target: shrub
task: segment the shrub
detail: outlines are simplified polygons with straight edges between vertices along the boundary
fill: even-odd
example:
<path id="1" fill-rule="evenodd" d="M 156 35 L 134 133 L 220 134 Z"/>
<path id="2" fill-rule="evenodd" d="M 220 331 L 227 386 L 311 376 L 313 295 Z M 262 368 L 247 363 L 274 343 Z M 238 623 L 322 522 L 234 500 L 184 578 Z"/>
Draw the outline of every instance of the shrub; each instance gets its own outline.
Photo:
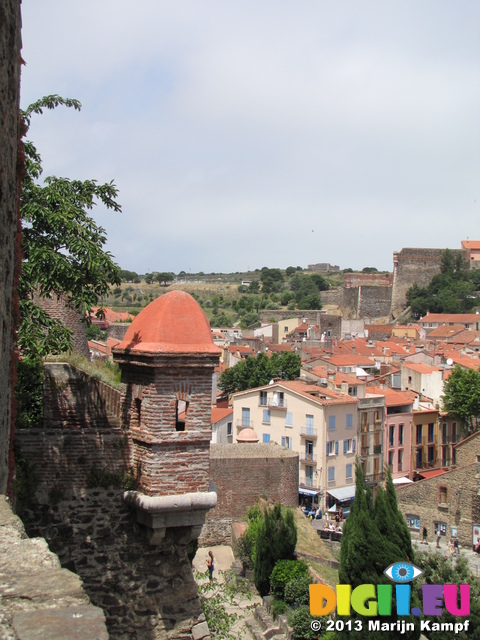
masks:
<path id="1" fill-rule="evenodd" d="M 314 640 L 319 637 L 318 632 L 313 631 L 311 627 L 311 622 L 315 619 L 310 614 L 309 606 L 302 606 L 292 612 L 288 621 L 293 630 L 295 640 Z"/>
<path id="2" fill-rule="evenodd" d="M 301 605 L 308 605 L 310 600 L 309 591 L 309 587 L 311 580 L 308 575 L 297 575 L 285 585 L 284 595 L 284 599 L 287 604 L 295 607 Z"/>
<path id="3" fill-rule="evenodd" d="M 284 615 L 288 608 L 286 603 L 282 600 L 280 599 L 274 598 L 272 604 L 272 608 L 273 616 L 276 617 L 282 615 Z"/>
<path id="4" fill-rule="evenodd" d="M 286 585 L 296 578 L 302 576 L 308 576 L 308 566 L 306 562 L 293 560 L 279 560 L 275 565 L 270 577 L 270 584 L 272 592 L 275 596 L 284 599 Z"/>

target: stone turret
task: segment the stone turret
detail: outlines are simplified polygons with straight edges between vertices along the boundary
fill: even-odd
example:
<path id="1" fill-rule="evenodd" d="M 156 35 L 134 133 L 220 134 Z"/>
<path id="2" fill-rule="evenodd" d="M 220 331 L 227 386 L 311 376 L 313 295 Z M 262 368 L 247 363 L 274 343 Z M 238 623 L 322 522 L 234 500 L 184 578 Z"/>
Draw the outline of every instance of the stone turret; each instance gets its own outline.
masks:
<path id="1" fill-rule="evenodd" d="M 132 466 L 137 483 L 137 491 L 126 492 L 125 499 L 137 512 L 137 520 L 145 525 L 150 544 L 158 544 L 164 537 L 167 529 L 176 529 L 176 537 L 192 539 L 198 537 L 207 511 L 216 505 L 216 493 L 209 490 L 209 452 L 211 436 L 211 411 L 212 377 L 222 351 L 214 345 L 208 320 L 198 303 L 187 292 L 173 291 L 158 298 L 145 308 L 133 321 L 122 342 L 113 349 L 114 360 L 119 363 L 122 373 L 122 426 L 129 437 Z"/>

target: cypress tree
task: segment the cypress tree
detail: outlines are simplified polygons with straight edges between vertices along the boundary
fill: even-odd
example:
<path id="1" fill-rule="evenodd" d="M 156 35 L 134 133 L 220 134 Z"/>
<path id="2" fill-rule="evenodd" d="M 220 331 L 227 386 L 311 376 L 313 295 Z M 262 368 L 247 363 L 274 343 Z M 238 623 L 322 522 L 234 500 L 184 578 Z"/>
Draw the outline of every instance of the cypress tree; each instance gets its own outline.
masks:
<path id="1" fill-rule="evenodd" d="M 414 556 L 410 533 L 405 519 L 398 508 L 395 487 L 394 487 L 390 469 L 386 464 L 385 469 L 386 476 L 385 501 L 385 505 L 389 527 L 388 534 L 391 541 L 400 548 L 406 559 L 412 560 Z"/>

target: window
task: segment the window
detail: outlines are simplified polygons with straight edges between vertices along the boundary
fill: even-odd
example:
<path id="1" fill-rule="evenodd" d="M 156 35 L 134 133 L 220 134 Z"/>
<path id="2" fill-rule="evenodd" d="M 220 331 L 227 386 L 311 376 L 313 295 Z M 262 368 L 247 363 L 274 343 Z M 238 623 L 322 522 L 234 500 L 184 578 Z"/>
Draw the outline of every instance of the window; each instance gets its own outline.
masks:
<path id="1" fill-rule="evenodd" d="M 392 447 L 394 446 L 394 435 L 395 429 L 394 425 L 390 425 L 389 428 L 389 446 Z"/>
<path id="2" fill-rule="evenodd" d="M 335 425 L 335 417 L 334 415 L 330 415 L 328 421 L 328 429 L 331 430 L 335 430 L 336 426 Z"/>
<path id="3" fill-rule="evenodd" d="M 398 471 L 402 471 L 403 469 L 403 450 L 399 450 L 398 453 L 398 465 L 397 469 Z"/>
<path id="4" fill-rule="evenodd" d="M 434 530 L 435 536 L 440 529 L 441 536 L 446 536 L 447 528 L 447 524 L 443 522 L 434 522 Z"/>
<path id="5" fill-rule="evenodd" d="M 375 411 L 374 414 L 374 418 L 375 424 L 379 424 L 377 423 L 381 422 L 380 413 L 379 411 Z"/>
<path id="6" fill-rule="evenodd" d="M 368 429 L 368 417 L 367 413 L 362 413 L 361 416 L 361 430 L 363 431 L 367 431 Z"/>
<path id="7" fill-rule="evenodd" d="M 314 416 L 309 414 L 306 414 L 306 424 L 307 430 L 311 428 L 312 429 L 313 429 L 314 423 Z"/>
<path id="8" fill-rule="evenodd" d="M 408 376 L 408 383 L 411 384 L 412 382 L 412 377 L 410 376 Z"/>
<path id="9" fill-rule="evenodd" d="M 250 419 L 250 408 L 242 408 L 242 426 L 245 427 L 249 427 L 251 426 Z"/>
<path id="10" fill-rule="evenodd" d="M 347 414 L 346 417 L 346 428 L 353 428 L 353 414 Z"/>
<path id="11" fill-rule="evenodd" d="M 287 436 L 283 436 L 282 439 L 282 446 L 288 448 L 288 449 L 292 449 L 292 437 Z"/>
<path id="12" fill-rule="evenodd" d="M 353 386 L 348 388 L 348 395 L 355 397 L 357 396 L 357 387 L 355 386 Z"/>
<path id="13" fill-rule="evenodd" d="M 416 428 L 416 444 L 418 445 L 422 444 L 422 425 L 417 425 Z"/>
<path id="14" fill-rule="evenodd" d="M 435 450 L 436 449 L 432 446 L 429 446 L 428 449 L 428 463 L 433 464 L 435 459 L 435 454 L 434 456 Z"/>
<path id="15" fill-rule="evenodd" d="M 306 481 L 307 486 L 313 486 L 313 467 L 308 465 L 305 467 Z"/>
<path id="16" fill-rule="evenodd" d="M 335 441 L 328 441 L 326 444 L 326 456 L 335 455 Z"/>
<path id="17" fill-rule="evenodd" d="M 399 424 L 398 433 L 398 443 L 399 445 L 403 445 L 404 430 L 404 426 L 403 424 Z"/>
<path id="18" fill-rule="evenodd" d="M 423 449 L 421 448 L 419 448 L 416 453 L 416 468 L 422 468 L 423 462 L 423 458 L 422 453 Z"/>
<path id="19" fill-rule="evenodd" d="M 388 465 L 391 471 L 392 469 L 393 471 L 393 457 L 394 453 L 393 451 L 389 451 L 388 454 Z"/>
<path id="20" fill-rule="evenodd" d="M 428 442 L 431 443 L 434 441 L 434 423 L 429 423 L 428 426 Z"/>
<path id="21" fill-rule="evenodd" d="M 284 332 L 287 333 L 288 333 L 289 330 L 288 326 L 284 326 Z"/>
<path id="22" fill-rule="evenodd" d="M 267 392 L 265 391 L 261 391 L 260 394 L 260 405 L 263 406 L 267 406 Z"/>
<path id="23" fill-rule="evenodd" d="M 305 454 L 306 458 L 312 460 L 313 458 L 314 449 L 314 445 L 313 441 L 307 440 L 305 442 Z"/>
<path id="24" fill-rule="evenodd" d="M 457 424 L 458 423 L 454 422 L 452 424 L 452 442 L 455 443 L 457 442 Z"/>
<path id="25" fill-rule="evenodd" d="M 353 453 L 355 452 L 356 439 L 350 438 L 352 439 L 346 439 L 342 442 L 344 442 L 344 454 Z"/>
<path id="26" fill-rule="evenodd" d="M 290 427 L 294 426 L 293 425 L 293 413 L 291 412 L 286 412 L 285 422 L 285 426 Z"/>
<path id="27" fill-rule="evenodd" d="M 232 422 L 228 422 L 227 425 L 227 436 L 231 436 L 233 434 L 232 427 Z"/>
<path id="28" fill-rule="evenodd" d="M 262 422 L 268 424 L 270 424 L 271 420 L 271 413 L 269 409 L 264 409 L 263 412 L 263 417 Z"/>
<path id="29" fill-rule="evenodd" d="M 346 479 L 351 479 L 353 476 L 353 465 L 351 464 L 347 464 L 346 467 Z"/>
<path id="30" fill-rule="evenodd" d="M 328 480 L 329 482 L 333 482 L 335 479 L 335 467 L 331 466 L 333 467 L 328 467 Z"/>
<path id="31" fill-rule="evenodd" d="M 273 406 L 279 407 L 283 407 L 285 406 L 284 399 L 284 393 L 282 392 L 274 392 L 273 399 Z"/>
<path id="32" fill-rule="evenodd" d="M 447 504 L 447 487 L 441 486 L 440 485 L 439 492 L 439 503 L 442 504 Z"/>
<path id="33" fill-rule="evenodd" d="M 262 438 L 262 442 L 265 443 L 270 443 L 270 434 L 264 433 Z"/>
<path id="34" fill-rule="evenodd" d="M 420 517 L 417 515 L 407 514 L 406 517 L 407 524 L 408 528 L 415 530 L 420 530 Z"/>

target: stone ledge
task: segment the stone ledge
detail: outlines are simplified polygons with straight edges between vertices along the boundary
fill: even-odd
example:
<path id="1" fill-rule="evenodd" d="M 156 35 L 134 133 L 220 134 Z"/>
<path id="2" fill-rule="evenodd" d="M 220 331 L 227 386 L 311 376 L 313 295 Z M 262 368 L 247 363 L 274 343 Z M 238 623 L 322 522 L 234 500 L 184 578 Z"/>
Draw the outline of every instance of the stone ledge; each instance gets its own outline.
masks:
<path id="1" fill-rule="evenodd" d="M 145 526 L 147 539 L 150 545 L 158 545 L 164 540 L 168 529 L 175 530 L 175 537 L 177 542 L 186 544 L 199 537 L 207 512 L 217 505 L 217 493 L 212 491 L 162 496 L 149 496 L 136 491 L 128 491 L 124 493 L 124 502 L 136 510 L 137 521 Z"/>
<path id="2" fill-rule="evenodd" d="M 90 604 L 89 598 L 84 591 L 81 579 L 70 571 L 61 568 L 58 557 L 49 550 L 45 540 L 38 538 L 28 538 L 20 520 L 12 511 L 4 496 L 0 495 L 0 637 L 10 640 L 63 640 L 67 638 L 77 639 L 107 640 L 109 636 L 106 628 L 104 612 Z"/>

